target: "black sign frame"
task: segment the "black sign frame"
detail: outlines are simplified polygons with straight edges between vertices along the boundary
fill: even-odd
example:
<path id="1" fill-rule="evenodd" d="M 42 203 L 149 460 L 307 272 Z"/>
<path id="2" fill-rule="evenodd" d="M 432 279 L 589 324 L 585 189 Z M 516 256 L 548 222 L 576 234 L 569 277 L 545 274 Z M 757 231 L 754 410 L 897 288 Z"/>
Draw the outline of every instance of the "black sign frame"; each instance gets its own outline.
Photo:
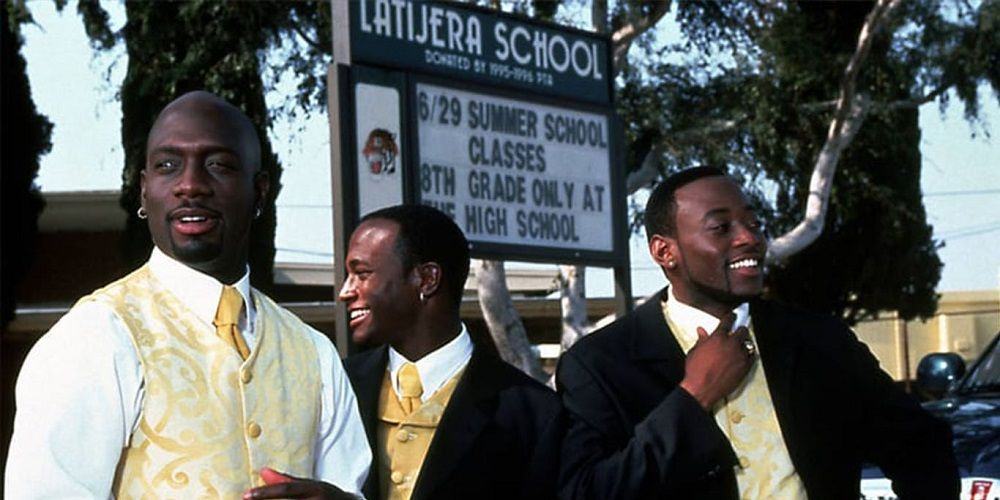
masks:
<path id="1" fill-rule="evenodd" d="M 613 66 L 610 37 L 574 28 L 472 5 L 430 0 L 405 0 L 402 6 L 423 11 L 438 9 L 474 16 L 481 16 L 495 27 L 497 22 L 510 23 L 515 26 L 528 27 L 551 43 L 555 36 L 565 36 L 594 45 L 590 60 L 598 72 L 602 72 L 603 84 L 595 84 L 580 76 L 552 74 L 553 84 L 547 85 L 515 79 L 501 80 L 497 75 L 426 62 L 427 50 L 441 51 L 447 55 L 477 59 L 488 65 L 492 63 L 500 65 L 509 63 L 499 59 L 491 60 L 487 45 L 483 50 L 484 54 L 473 57 L 445 47 L 428 48 L 423 44 L 387 36 L 370 34 L 363 31 L 361 17 L 374 11 L 378 3 L 390 3 L 376 0 L 352 0 L 348 23 L 350 30 L 350 56 L 352 63 L 361 63 L 376 66 L 385 66 L 425 74 L 434 74 L 490 86 L 503 86 L 558 97 L 610 106 L 613 101 Z M 546 68 L 539 69 L 528 64 L 514 62 L 512 71 L 521 70 L 537 77 L 537 72 L 547 72 Z M 490 41 L 496 35 L 486 27 L 481 28 L 482 41 Z M 529 52 L 532 60 L 539 59 L 539 53 L 550 54 L 551 47 L 546 44 L 547 48 Z M 398 20 L 400 25 L 393 24 L 391 29 L 394 33 L 398 29 L 408 32 L 406 18 Z M 573 67 L 576 44 L 569 44 L 568 62 Z M 423 63 L 418 54 L 423 50 L 425 55 Z M 405 10 L 420 21 L 422 17 Z M 529 43 L 534 44 L 537 40 L 529 38 Z M 402 15 L 403 10 L 393 15 Z"/>
<path id="2" fill-rule="evenodd" d="M 607 117 L 609 147 L 610 195 L 613 247 L 611 251 L 573 250 L 557 247 L 474 242 L 472 257 L 504 260 L 510 259 L 559 264 L 568 263 L 612 268 L 614 272 L 616 308 L 619 314 L 625 314 L 633 308 L 631 287 L 628 220 L 625 186 L 623 125 L 615 113 L 613 61 L 611 37 L 482 7 L 428 0 L 405 0 L 406 3 L 461 10 L 511 23 L 592 41 L 600 45 L 598 52 L 603 60 L 603 84 L 587 93 L 574 90 L 570 84 L 540 87 L 484 78 L 470 78 L 460 73 L 449 73 L 395 59 L 396 51 L 384 50 L 374 54 L 362 54 L 359 49 L 371 49 L 356 34 L 360 4 L 358 0 L 331 0 L 333 61 L 327 72 L 332 181 L 334 193 L 334 284 L 339 287 L 346 278 L 346 270 L 342 264 L 350 235 L 358 222 L 359 196 L 357 192 L 358 167 L 356 119 L 355 85 L 363 81 L 374 84 L 395 87 L 400 93 L 400 144 L 404 151 L 399 158 L 403 174 L 410 177 L 403 181 L 403 203 L 417 203 L 419 195 L 419 141 L 414 104 L 417 83 L 422 83 L 584 112 L 600 114 Z M 347 312 L 342 303 L 337 302 L 336 344 L 343 356 L 355 348 L 347 329 Z M 375 0 L 361 0 L 372 6 Z"/>

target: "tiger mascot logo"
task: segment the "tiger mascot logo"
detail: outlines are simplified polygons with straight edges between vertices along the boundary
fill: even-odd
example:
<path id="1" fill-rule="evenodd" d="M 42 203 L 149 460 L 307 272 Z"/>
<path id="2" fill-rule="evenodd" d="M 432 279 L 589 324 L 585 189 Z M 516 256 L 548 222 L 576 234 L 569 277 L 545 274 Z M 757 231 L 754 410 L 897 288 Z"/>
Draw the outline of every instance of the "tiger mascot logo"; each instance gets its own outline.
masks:
<path id="1" fill-rule="evenodd" d="M 376 128 L 370 132 L 364 146 L 362 153 L 372 175 L 375 177 L 394 174 L 396 168 L 395 161 L 399 153 L 393 134 L 386 129 Z"/>

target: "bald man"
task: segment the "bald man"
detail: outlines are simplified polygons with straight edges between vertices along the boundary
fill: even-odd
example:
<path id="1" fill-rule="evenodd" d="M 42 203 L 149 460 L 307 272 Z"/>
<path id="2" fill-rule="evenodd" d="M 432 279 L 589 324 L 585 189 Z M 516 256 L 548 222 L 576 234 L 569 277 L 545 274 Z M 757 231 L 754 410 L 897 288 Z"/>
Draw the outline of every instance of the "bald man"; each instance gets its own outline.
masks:
<path id="1" fill-rule="evenodd" d="M 250 120 L 238 109 L 214 95 L 202 91 L 185 94 L 165 107 L 149 132 L 138 216 L 147 221 L 155 247 L 147 263 L 131 274 L 79 300 L 31 350 L 20 372 L 16 392 L 17 410 L 5 480 L 7 498 L 212 497 L 234 498 L 274 477 L 271 468 L 296 477 L 315 478 L 348 492 L 358 493 L 367 476 L 370 452 L 353 392 L 331 341 L 249 285 L 248 247 L 251 225 L 262 212 L 270 180 L 260 168 L 260 141 Z"/>

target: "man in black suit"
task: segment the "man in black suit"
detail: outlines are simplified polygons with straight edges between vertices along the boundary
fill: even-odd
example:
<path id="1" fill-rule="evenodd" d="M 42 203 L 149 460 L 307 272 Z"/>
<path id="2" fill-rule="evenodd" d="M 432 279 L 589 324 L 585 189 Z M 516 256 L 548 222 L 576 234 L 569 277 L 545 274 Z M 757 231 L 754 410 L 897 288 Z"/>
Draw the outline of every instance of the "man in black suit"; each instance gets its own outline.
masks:
<path id="1" fill-rule="evenodd" d="M 759 220 L 739 186 L 719 169 L 701 167 L 676 174 L 654 189 L 647 206 L 645 223 L 651 256 L 661 266 L 671 285 L 627 316 L 578 342 L 560 361 L 556 382 L 570 420 L 563 451 L 561 495 L 567 498 L 858 498 L 862 462 L 879 464 L 901 498 L 956 498 L 959 485 L 948 426 L 930 416 L 892 383 L 868 350 L 841 321 L 760 299 L 766 244 Z"/>
<path id="2" fill-rule="evenodd" d="M 469 267 L 468 242 L 456 224 L 442 212 L 424 205 L 390 207 L 365 216 L 351 237 L 346 258 L 348 275 L 339 297 L 349 308 L 351 334 L 357 343 L 382 345 L 349 358 L 347 365 L 375 459 L 364 492 L 368 499 L 525 498 L 552 498 L 555 494 L 559 447 L 565 423 L 557 394 L 498 358 L 492 351 L 474 344 L 459 317 L 460 302 Z"/>

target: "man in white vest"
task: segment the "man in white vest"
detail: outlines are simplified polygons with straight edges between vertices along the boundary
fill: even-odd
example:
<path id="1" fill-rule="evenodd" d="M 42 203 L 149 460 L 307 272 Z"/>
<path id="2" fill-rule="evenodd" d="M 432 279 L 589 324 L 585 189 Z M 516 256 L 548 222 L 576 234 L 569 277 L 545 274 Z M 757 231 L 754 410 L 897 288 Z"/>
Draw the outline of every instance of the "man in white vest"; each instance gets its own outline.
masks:
<path id="1" fill-rule="evenodd" d="M 214 95 L 202 91 L 185 94 L 165 107 L 148 135 L 146 163 L 141 174 L 141 218 L 147 220 L 155 247 L 148 262 L 136 271 L 80 300 L 30 351 L 19 376 L 16 393 L 17 411 L 5 478 L 7 498 L 165 498 L 240 497 L 246 490 L 280 478 L 275 470 L 297 477 L 314 478 L 336 486 L 330 493 L 359 493 L 367 475 L 371 455 L 353 392 L 331 341 L 249 285 L 248 242 L 252 221 L 260 215 L 269 186 L 268 175 L 260 170 L 260 143 L 253 124 L 241 111 Z"/>

